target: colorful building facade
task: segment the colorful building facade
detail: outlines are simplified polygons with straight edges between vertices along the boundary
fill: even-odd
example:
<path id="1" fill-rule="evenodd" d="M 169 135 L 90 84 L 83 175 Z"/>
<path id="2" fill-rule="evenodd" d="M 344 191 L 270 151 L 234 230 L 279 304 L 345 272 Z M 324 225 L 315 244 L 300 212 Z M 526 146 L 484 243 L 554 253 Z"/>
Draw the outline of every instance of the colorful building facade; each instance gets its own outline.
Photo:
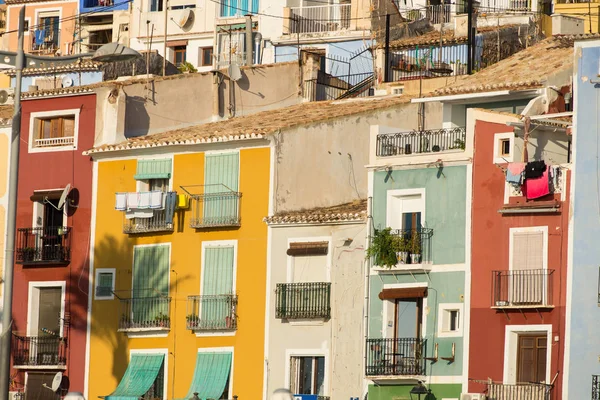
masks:
<path id="1" fill-rule="evenodd" d="M 64 394 L 68 391 L 83 391 L 84 385 L 88 290 L 88 283 L 92 187 L 92 164 L 90 158 L 80 153 L 94 144 L 96 99 L 94 94 L 68 96 L 25 98 L 22 103 L 22 118 L 18 189 L 17 222 L 13 295 L 13 319 L 12 362 L 14 378 L 13 391 L 25 391 L 27 398 L 53 399 L 55 394 L 43 386 L 50 386 L 56 373 L 61 372 L 64 376 L 59 393 Z"/>
<path id="2" fill-rule="evenodd" d="M 267 230 L 261 218 L 268 213 L 270 149 L 262 138 L 179 147 L 164 147 L 151 150 L 92 152 L 96 193 L 93 251 L 94 295 L 91 306 L 90 344 L 87 398 L 122 396 L 130 397 L 189 398 L 197 391 L 199 398 L 260 398 L 263 393 L 263 359 Z M 143 205 L 149 192 L 153 197 L 152 209 Z"/>

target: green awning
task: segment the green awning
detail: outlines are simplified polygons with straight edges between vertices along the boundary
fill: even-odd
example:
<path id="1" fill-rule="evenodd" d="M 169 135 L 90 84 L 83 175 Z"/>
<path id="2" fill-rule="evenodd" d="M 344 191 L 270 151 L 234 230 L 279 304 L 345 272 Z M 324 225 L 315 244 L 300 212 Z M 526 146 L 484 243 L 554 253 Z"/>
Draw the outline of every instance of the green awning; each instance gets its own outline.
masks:
<path id="1" fill-rule="evenodd" d="M 129 364 L 125 373 L 119 384 L 113 393 L 105 397 L 105 400 L 137 400 L 145 394 L 149 390 L 156 379 L 158 374 L 161 369 L 164 359 L 164 354 L 133 354 Z"/>
<path id="2" fill-rule="evenodd" d="M 143 160 L 138 160 L 136 173 L 133 178 L 137 180 L 160 179 L 167 179 L 171 177 L 172 167 L 172 159 L 141 159 Z"/>
<path id="3" fill-rule="evenodd" d="M 204 353 L 200 352 L 197 356 L 196 364 L 191 386 L 185 399 L 191 399 L 197 391 L 198 397 L 203 400 L 210 399 L 220 399 L 227 385 L 230 373 L 232 356 L 230 352 L 210 352 Z"/>

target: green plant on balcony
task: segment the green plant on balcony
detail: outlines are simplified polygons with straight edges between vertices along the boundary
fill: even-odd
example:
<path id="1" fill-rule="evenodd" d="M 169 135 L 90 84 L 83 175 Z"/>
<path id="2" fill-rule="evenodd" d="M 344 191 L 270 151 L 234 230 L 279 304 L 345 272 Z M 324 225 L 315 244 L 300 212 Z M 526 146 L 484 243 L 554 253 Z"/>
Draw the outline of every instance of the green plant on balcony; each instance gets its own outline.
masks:
<path id="1" fill-rule="evenodd" d="M 163 313 L 159 313 L 154 319 L 154 320 L 159 327 L 168 327 L 170 319 L 169 316 Z"/>
<path id="2" fill-rule="evenodd" d="M 397 249 L 397 254 L 396 254 L 398 262 L 404 264 L 408 262 L 408 258 L 410 251 L 410 238 L 405 236 L 404 234 L 400 233 L 393 238 L 395 241 L 395 245 Z"/>
<path id="3" fill-rule="evenodd" d="M 183 73 L 195 73 L 198 71 L 197 70 L 190 62 L 184 61 L 178 66 L 178 70 Z"/>
<path id="4" fill-rule="evenodd" d="M 26 247 L 22 249 L 22 253 L 23 261 L 33 261 L 35 258 L 36 252 L 36 248 L 34 247 Z"/>
<path id="5" fill-rule="evenodd" d="M 384 229 L 376 229 L 371 239 L 371 242 L 367 250 L 366 255 L 367 258 L 374 257 L 375 265 L 390 268 L 396 265 L 398 262 L 397 254 L 400 250 L 398 236 L 392 233 L 391 228 L 386 228 Z"/>
<path id="6" fill-rule="evenodd" d="M 465 150 L 465 142 L 463 139 L 457 138 L 456 140 L 455 138 L 454 145 L 449 149 L 456 149 Z"/>
<path id="7" fill-rule="evenodd" d="M 190 314 L 186 316 L 186 320 L 189 328 L 196 328 L 199 324 L 199 320 L 200 320 L 199 316 L 194 314 Z"/>
<path id="8" fill-rule="evenodd" d="M 416 229 L 412 231 L 410 247 L 411 255 L 411 263 L 416 264 L 420 263 L 422 254 L 422 250 L 421 233 Z"/>

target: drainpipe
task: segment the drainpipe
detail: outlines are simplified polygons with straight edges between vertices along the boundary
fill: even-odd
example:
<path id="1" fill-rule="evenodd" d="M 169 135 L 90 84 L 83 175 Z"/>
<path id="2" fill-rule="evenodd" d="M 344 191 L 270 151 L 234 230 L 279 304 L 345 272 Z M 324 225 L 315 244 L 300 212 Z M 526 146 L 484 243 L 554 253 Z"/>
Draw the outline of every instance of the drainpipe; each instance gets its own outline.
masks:
<path id="1" fill-rule="evenodd" d="M 365 268 L 364 285 L 364 294 L 363 315 L 364 319 L 363 326 L 364 333 L 363 346 L 363 372 L 366 371 L 367 361 L 367 342 L 369 334 L 369 297 L 370 293 L 369 282 L 370 272 L 372 265 L 372 258 L 370 257 L 364 261 Z M 367 250 L 371 242 L 372 232 L 372 198 L 371 196 L 367 198 L 367 227 L 366 248 Z M 366 388 L 366 378 L 364 382 Z"/>
<path id="2" fill-rule="evenodd" d="M 245 29 L 246 33 L 245 38 L 246 62 L 246 66 L 253 66 L 253 48 L 252 25 L 252 14 L 246 15 Z"/>

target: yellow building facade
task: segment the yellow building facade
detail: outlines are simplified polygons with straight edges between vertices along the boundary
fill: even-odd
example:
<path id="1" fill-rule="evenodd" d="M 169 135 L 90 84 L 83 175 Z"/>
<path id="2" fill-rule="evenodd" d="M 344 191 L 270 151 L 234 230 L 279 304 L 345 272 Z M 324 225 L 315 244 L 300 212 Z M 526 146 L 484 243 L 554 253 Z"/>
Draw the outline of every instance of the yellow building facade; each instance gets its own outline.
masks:
<path id="1" fill-rule="evenodd" d="M 91 274 L 93 292 L 90 311 L 87 399 L 105 397 L 109 400 L 146 398 L 167 400 L 188 398 L 197 392 L 199 398 L 231 399 L 238 395 L 241 399 L 259 399 L 263 396 L 267 229 L 262 219 L 268 212 L 271 150 L 266 141 L 261 139 L 180 147 L 174 154 L 171 146 L 94 155 L 95 205 Z"/>

